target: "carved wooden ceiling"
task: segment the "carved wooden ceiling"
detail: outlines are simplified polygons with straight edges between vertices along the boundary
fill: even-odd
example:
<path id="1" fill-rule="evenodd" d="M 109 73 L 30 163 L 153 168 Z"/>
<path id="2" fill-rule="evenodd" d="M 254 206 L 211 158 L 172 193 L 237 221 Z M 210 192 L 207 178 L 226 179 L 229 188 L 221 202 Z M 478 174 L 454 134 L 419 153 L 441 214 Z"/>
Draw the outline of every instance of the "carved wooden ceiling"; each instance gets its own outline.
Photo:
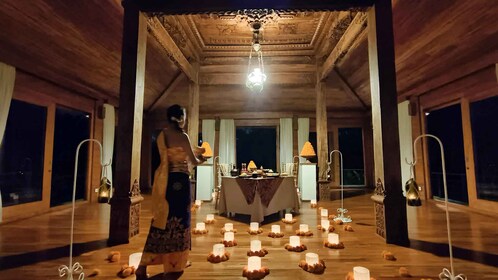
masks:
<path id="1" fill-rule="evenodd" d="M 316 65 L 324 63 L 330 70 L 317 72 L 327 77 L 327 107 L 329 111 L 359 110 L 368 111 L 370 103 L 366 21 L 363 12 L 333 11 L 329 12 L 309 12 L 283 13 L 267 16 L 261 30 L 264 59 L 268 80 L 265 91 L 259 95 L 248 92 L 244 85 L 251 40 L 250 20 L 246 15 L 216 14 L 163 16 L 158 19 L 179 50 L 176 56 L 181 55 L 192 71 L 194 63 L 199 63 L 200 103 L 200 115 L 226 112 L 259 111 L 309 113 L 314 111 L 314 87 L 317 77 Z M 13 65 L 22 73 L 36 77 L 69 90 L 97 100 L 106 100 L 118 105 L 123 10 L 120 0 L 84 0 L 62 1 L 48 0 L 30 1 L 0 0 L 0 61 Z M 498 62 L 498 5 L 488 0 L 395 1 L 393 3 L 393 13 L 398 91 L 400 98 L 420 94 Z M 165 48 L 163 42 L 149 29 L 146 64 L 145 111 L 160 110 L 173 102 L 188 104 L 188 78 L 182 73 L 183 68 Z"/>

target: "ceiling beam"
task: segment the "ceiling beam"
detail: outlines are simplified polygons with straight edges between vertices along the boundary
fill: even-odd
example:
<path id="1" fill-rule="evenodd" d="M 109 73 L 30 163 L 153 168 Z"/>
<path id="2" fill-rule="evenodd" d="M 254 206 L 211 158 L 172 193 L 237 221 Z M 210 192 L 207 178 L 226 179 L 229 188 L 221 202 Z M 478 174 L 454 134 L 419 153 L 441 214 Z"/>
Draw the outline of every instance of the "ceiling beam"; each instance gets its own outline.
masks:
<path id="1" fill-rule="evenodd" d="M 312 73 L 316 71 L 316 64 L 298 64 L 300 63 L 292 64 L 268 64 L 264 63 L 265 73 L 299 73 L 308 72 Z M 206 65 L 200 66 L 200 73 L 247 73 L 247 62 L 246 64 L 216 65 Z"/>
<path id="2" fill-rule="evenodd" d="M 292 85 L 304 85 L 313 84 L 316 82 L 315 73 L 303 73 L 290 72 L 286 73 L 273 73 L 269 75 L 265 84 Z M 204 85 L 244 85 L 246 82 L 247 72 L 237 73 L 201 73 L 199 79 L 199 84 Z"/>
<path id="3" fill-rule="evenodd" d="M 197 76 L 192 66 L 185 57 L 170 35 L 166 30 L 157 17 L 150 17 L 147 22 L 149 31 L 152 35 L 159 43 L 164 49 L 170 58 L 185 74 L 191 81 L 197 83 Z"/>
<path id="4" fill-rule="evenodd" d="M 200 113 L 200 119 L 213 119 L 221 117 L 225 118 L 236 119 L 269 119 L 290 118 L 294 116 L 300 117 L 315 118 L 317 113 L 313 111 L 305 112 L 307 111 L 295 112 L 285 112 L 263 111 L 261 112 L 218 112 Z M 333 116 L 328 118 L 346 118 L 365 117 L 365 111 L 353 110 L 329 110 L 327 111 L 328 115 Z"/>
<path id="5" fill-rule="evenodd" d="M 365 102 L 364 102 L 353 88 L 347 81 L 343 75 L 339 72 L 337 68 L 334 68 L 333 73 L 337 78 L 337 80 L 339 83 L 339 84 L 344 91 L 350 95 L 354 97 L 353 98 L 358 100 L 361 104 L 364 109 L 368 109 L 368 107 Z"/>
<path id="6" fill-rule="evenodd" d="M 167 98 L 177 87 L 185 78 L 186 77 L 183 72 L 180 71 L 173 79 L 168 85 L 156 99 L 146 111 L 150 112 L 158 108 L 159 105 L 163 103 Z"/>
<path id="7" fill-rule="evenodd" d="M 326 78 L 334 68 L 339 61 L 343 58 L 355 41 L 364 30 L 366 30 L 367 17 L 365 13 L 356 13 L 355 17 L 351 23 L 346 30 L 341 38 L 331 52 L 324 63 L 319 77 L 321 81 Z"/>

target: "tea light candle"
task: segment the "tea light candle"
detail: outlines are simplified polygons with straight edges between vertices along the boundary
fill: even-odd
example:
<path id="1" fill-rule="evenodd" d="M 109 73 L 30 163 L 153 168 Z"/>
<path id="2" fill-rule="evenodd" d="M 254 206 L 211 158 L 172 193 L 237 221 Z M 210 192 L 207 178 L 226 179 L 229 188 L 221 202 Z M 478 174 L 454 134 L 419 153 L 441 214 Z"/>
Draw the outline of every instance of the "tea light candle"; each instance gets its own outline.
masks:
<path id="1" fill-rule="evenodd" d="M 271 227 L 271 231 L 274 233 L 280 233 L 280 225 L 272 225 Z"/>
<path id="2" fill-rule="evenodd" d="M 353 267 L 354 279 L 357 280 L 370 280 L 370 274 L 368 269 L 364 267 L 356 266 L 358 267 Z"/>
<path id="3" fill-rule="evenodd" d="M 251 240 L 250 246 L 250 250 L 254 252 L 261 251 L 262 246 L 261 245 L 261 241 L 259 240 Z"/>
<path id="4" fill-rule="evenodd" d="M 205 229 L 205 224 L 204 222 L 200 222 L 196 224 L 196 229 L 200 231 L 206 230 Z"/>
<path id="5" fill-rule="evenodd" d="M 251 222 L 250 225 L 250 230 L 253 231 L 258 231 L 259 227 L 259 223 L 255 222 Z"/>
<path id="6" fill-rule="evenodd" d="M 328 243 L 333 244 L 339 244 L 339 235 L 335 233 L 329 233 L 328 236 Z"/>
<path id="7" fill-rule="evenodd" d="M 231 223 L 226 223 L 224 227 L 225 231 L 233 231 L 233 224 Z"/>
<path id="8" fill-rule="evenodd" d="M 216 256 L 223 256 L 225 253 L 225 246 L 222 244 L 217 244 L 213 245 L 213 254 Z"/>
<path id="9" fill-rule="evenodd" d="M 311 266 L 318 264 L 319 260 L 319 258 L 317 254 L 315 253 L 306 253 L 306 263 Z"/>
<path id="10" fill-rule="evenodd" d="M 311 205 L 316 205 L 317 203 L 318 202 L 314 199 L 313 198 L 310 202 Z"/>
<path id="11" fill-rule="evenodd" d="M 214 219 L 214 214 L 207 214 L 206 219 L 208 221 L 213 221 Z"/>
<path id="12" fill-rule="evenodd" d="M 202 204 L 201 200 L 195 200 L 195 205 L 200 206 L 201 206 L 201 202 Z"/>
<path id="13" fill-rule="evenodd" d="M 291 222 L 293 218 L 292 214 L 288 213 L 290 214 L 285 214 L 285 220 Z"/>
<path id="14" fill-rule="evenodd" d="M 308 232 L 309 230 L 309 228 L 307 224 L 300 224 L 300 228 L 299 231 L 302 232 Z"/>
<path id="15" fill-rule="evenodd" d="M 330 226 L 330 221 L 328 220 L 322 219 L 321 222 L 321 227 L 326 230 L 328 230 L 328 229 Z"/>
<path id="16" fill-rule="evenodd" d="M 224 235 L 224 240 L 228 242 L 231 241 L 233 242 L 234 240 L 234 233 L 232 232 L 225 232 Z"/>
<path id="17" fill-rule="evenodd" d="M 328 209 L 321 209 L 321 216 L 324 217 L 328 217 Z"/>
<path id="18" fill-rule="evenodd" d="M 261 268 L 261 258 L 257 256 L 252 256 L 248 258 L 248 271 L 252 272 L 252 271 L 256 270 L 260 270 Z"/>
<path id="19" fill-rule="evenodd" d="M 293 247 L 297 247 L 301 245 L 300 241 L 300 237 L 298 236 L 290 236 L 290 246 Z"/>

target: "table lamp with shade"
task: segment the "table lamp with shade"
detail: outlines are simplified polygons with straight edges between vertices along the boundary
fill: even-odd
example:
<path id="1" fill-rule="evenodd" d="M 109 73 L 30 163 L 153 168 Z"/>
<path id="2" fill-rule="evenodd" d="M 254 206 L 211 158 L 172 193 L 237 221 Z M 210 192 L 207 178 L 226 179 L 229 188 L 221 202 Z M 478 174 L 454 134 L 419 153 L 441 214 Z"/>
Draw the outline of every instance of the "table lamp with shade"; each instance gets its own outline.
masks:
<path id="1" fill-rule="evenodd" d="M 252 171 L 251 172 L 256 170 L 257 168 L 257 167 L 254 161 L 252 160 L 251 160 L 248 165 L 247 167 L 248 171 Z"/>
<path id="2" fill-rule="evenodd" d="M 309 164 L 310 160 L 310 159 L 316 156 L 316 154 L 312 145 L 309 141 L 306 141 L 300 153 L 300 156 L 306 159 Z"/>

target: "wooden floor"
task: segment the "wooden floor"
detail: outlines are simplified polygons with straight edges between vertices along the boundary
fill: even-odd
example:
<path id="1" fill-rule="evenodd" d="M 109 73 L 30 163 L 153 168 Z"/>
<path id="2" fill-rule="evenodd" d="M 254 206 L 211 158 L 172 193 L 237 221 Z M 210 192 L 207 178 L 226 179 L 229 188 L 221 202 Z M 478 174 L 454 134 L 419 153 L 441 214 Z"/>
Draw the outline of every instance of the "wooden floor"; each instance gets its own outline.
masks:
<path id="1" fill-rule="evenodd" d="M 274 217 L 274 222 L 263 225 L 264 235 L 250 236 L 246 231 L 249 224 L 241 222 L 246 216 L 232 222 L 237 230 L 236 239 L 239 245 L 228 249 L 232 258 L 225 263 L 213 264 L 206 261 L 207 254 L 211 251 L 213 244 L 221 240 L 220 229 L 228 219 L 218 216 L 215 225 L 208 225 L 209 233 L 203 236 L 193 236 L 191 258 L 193 265 L 186 269 L 183 279 L 242 279 L 242 269 L 248 260 L 246 254 L 251 239 L 260 239 L 270 253 L 261 262 L 270 268 L 270 275 L 264 279 L 342 279 L 353 266 L 364 266 L 370 269 L 372 278 L 387 279 L 397 275 L 400 267 L 407 267 L 413 276 L 431 276 L 434 280 L 444 267 L 449 268 L 446 225 L 443 208 L 435 203 L 425 203 L 421 208 L 408 207 L 409 232 L 412 248 L 388 245 L 374 233 L 373 204 L 367 194 L 345 199 L 345 207 L 350 210 L 355 232 L 345 232 L 340 227 L 337 231 L 346 248 L 342 250 L 325 249 L 322 244 L 326 236 L 315 229 L 320 220 L 316 209 L 311 209 L 308 203 L 303 203 L 297 224 L 284 225 Z M 59 279 L 57 269 L 59 265 L 69 265 L 69 251 L 70 209 L 59 212 L 46 214 L 0 226 L 0 279 Z M 109 206 L 83 203 L 76 208 L 75 245 L 75 260 L 83 264 L 86 275 L 98 268 L 101 273 L 95 279 L 116 279 L 121 265 L 127 263 L 128 254 L 142 251 L 150 222 L 150 197 L 147 197 L 142 207 L 141 233 L 127 244 L 107 248 L 106 243 L 109 221 Z M 498 218 L 474 213 L 452 207 L 451 214 L 456 273 L 465 273 L 469 279 L 498 279 Z M 300 223 L 308 223 L 315 236 L 301 239 L 309 249 L 301 253 L 288 252 L 283 248 L 289 237 L 298 227 Z M 317 252 L 327 265 L 324 275 L 312 275 L 300 269 L 297 264 L 304 257 L 306 252 Z M 193 214 L 192 223 L 203 220 L 206 214 L 215 212 L 212 203 L 204 203 L 199 211 Z M 283 239 L 272 239 L 266 236 L 272 224 L 280 224 L 286 235 Z M 118 250 L 124 255 L 120 263 L 107 263 L 105 259 L 110 250 Z M 388 250 L 395 254 L 397 261 L 386 261 L 381 257 L 382 250 Z M 332 211 L 339 206 L 339 200 L 318 203 Z M 149 273 L 153 276 L 161 272 L 162 267 L 149 267 Z"/>

